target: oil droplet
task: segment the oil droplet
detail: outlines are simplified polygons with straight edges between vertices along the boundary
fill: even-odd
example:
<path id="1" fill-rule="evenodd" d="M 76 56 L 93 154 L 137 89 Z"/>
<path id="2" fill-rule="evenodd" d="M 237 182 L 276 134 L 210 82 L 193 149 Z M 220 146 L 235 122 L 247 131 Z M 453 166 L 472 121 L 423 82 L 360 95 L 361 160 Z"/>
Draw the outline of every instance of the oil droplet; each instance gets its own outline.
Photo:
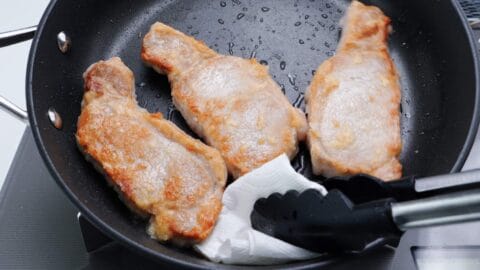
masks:
<path id="1" fill-rule="evenodd" d="M 251 53 L 250 58 L 255 58 L 256 56 L 256 52 L 257 54 L 256 50 L 253 50 Z"/>
<path id="2" fill-rule="evenodd" d="M 300 44 L 304 44 L 305 43 L 304 40 L 300 39 L 299 42 Z"/>
<path id="3" fill-rule="evenodd" d="M 331 4 L 330 3 L 326 3 L 326 5 L 325 5 L 327 9 L 330 8 L 331 8 Z"/>
<path id="4" fill-rule="evenodd" d="M 261 10 L 263 12 L 267 12 L 271 9 L 267 7 L 266 7 L 262 7 Z"/>
<path id="5" fill-rule="evenodd" d="M 296 99 L 293 103 L 292 105 L 295 107 L 300 108 L 300 107 L 304 100 L 304 94 L 300 93 Z"/>
<path id="6" fill-rule="evenodd" d="M 286 66 L 286 62 L 285 61 L 281 61 L 280 64 L 280 68 L 281 70 L 285 70 Z"/>
<path id="7" fill-rule="evenodd" d="M 220 24 L 224 24 L 224 20 L 222 19 L 218 19 L 218 23 Z"/>
<path id="8" fill-rule="evenodd" d="M 309 15 L 305 15 L 305 20 L 309 19 L 310 16 Z"/>
<path id="9" fill-rule="evenodd" d="M 229 49 L 228 50 L 230 55 L 233 55 L 233 47 L 236 45 L 234 43 L 230 42 L 228 43 Z"/>
<path id="10" fill-rule="evenodd" d="M 298 21 L 293 25 L 297 27 L 301 25 L 301 23 L 302 22 Z"/>
<path id="11" fill-rule="evenodd" d="M 239 13 L 236 18 L 237 18 L 237 20 L 243 19 L 242 18 L 246 15 L 243 13 Z"/>
<path id="12" fill-rule="evenodd" d="M 335 26 L 333 25 L 332 25 L 329 27 L 329 31 L 334 31 L 335 30 Z"/>
<path id="13" fill-rule="evenodd" d="M 226 7 L 226 2 L 224 1 L 220 1 L 220 6 L 222 7 Z"/>
<path id="14" fill-rule="evenodd" d="M 324 43 L 325 47 L 330 48 L 330 44 L 327 42 Z"/>
<path id="15" fill-rule="evenodd" d="M 407 113 L 405 113 L 405 116 L 407 119 L 411 118 L 411 114 Z"/>
<path id="16" fill-rule="evenodd" d="M 293 75 L 289 73 L 287 76 L 288 76 L 290 84 L 294 86 L 296 83 L 296 75 Z"/>
<path id="17" fill-rule="evenodd" d="M 268 64 L 269 63 L 265 60 L 260 60 L 260 64 L 267 66 Z"/>
<path id="18" fill-rule="evenodd" d="M 139 87 L 143 87 L 147 84 L 145 82 L 141 82 L 136 85 Z"/>
<path id="19" fill-rule="evenodd" d="M 316 71 L 317 70 L 312 70 L 311 73 L 313 75 L 315 75 Z"/>
<path id="20" fill-rule="evenodd" d="M 280 86 L 283 93 L 285 94 L 285 86 L 286 85 L 282 84 Z"/>
<path id="21" fill-rule="evenodd" d="M 328 15 L 326 14 L 322 14 L 321 17 L 325 19 L 329 18 L 328 17 Z"/>

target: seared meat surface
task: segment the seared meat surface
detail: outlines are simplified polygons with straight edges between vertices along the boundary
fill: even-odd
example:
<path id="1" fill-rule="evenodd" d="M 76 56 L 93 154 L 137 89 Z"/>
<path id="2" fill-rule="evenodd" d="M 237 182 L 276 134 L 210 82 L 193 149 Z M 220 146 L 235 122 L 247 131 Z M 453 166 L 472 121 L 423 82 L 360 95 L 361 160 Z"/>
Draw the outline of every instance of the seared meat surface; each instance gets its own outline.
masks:
<path id="1" fill-rule="evenodd" d="M 328 177 L 361 173 L 369 174 L 385 180 L 397 179 L 401 177 L 402 167 L 398 159 L 401 149 L 400 122 L 399 108 L 401 95 L 399 81 L 396 70 L 388 51 L 387 42 L 390 26 L 390 19 L 384 15 L 380 9 L 353 1 L 344 20 L 344 29 L 336 55 L 326 61 L 319 67 L 306 95 L 307 108 L 309 127 L 308 140 L 314 172 Z"/>
<path id="2" fill-rule="evenodd" d="M 76 138 L 80 148 L 87 158 L 95 164 L 97 169 L 104 174 L 130 208 L 145 216 L 150 216 L 150 225 L 148 231 L 152 237 L 164 241 L 171 241 L 181 244 L 191 244 L 205 239 L 213 228 L 222 207 L 221 201 L 227 175 L 226 167 L 218 151 L 187 135 L 172 123 L 164 119 L 160 113 L 152 114 L 139 107 L 135 99 L 134 78 L 133 74 L 122 62 L 119 58 L 113 58 L 107 61 L 101 61 L 90 66 L 84 74 L 85 90 L 82 105 L 82 111 L 78 121 Z"/>
<path id="3" fill-rule="evenodd" d="M 223 157 L 231 174 L 236 178 L 285 153 L 292 159 L 298 151 L 298 141 L 305 139 L 307 128 L 306 120 L 303 113 L 291 105 L 278 86 L 270 77 L 267 68 L 256 61 L 218 54 L 199 41 L 161 23 L 155 23 L 143 40 L 142 59 L 160 73 L 167 74 L 172 87 L 172 94 L 174 103 L 192 129 L 210 145 L 219 150 Z"/>

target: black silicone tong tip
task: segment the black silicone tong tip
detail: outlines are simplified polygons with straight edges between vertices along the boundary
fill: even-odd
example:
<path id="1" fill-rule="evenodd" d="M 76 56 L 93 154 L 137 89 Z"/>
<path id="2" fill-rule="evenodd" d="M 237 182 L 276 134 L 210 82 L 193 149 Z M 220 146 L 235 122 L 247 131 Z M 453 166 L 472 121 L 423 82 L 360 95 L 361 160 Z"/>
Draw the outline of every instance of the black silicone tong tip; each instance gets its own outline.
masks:
<path id="1" fill-rule="evenodd" d="M 399 180 L 388 182 L 382 180 L 368 175 L 360 174 L 356 175 L 343 177 L 335 177 L 327 179 L 322 183 L 328 191 L 336 189 L 340 190 L 350 199 L 357 204 L 388 198 L 393 198 L 398 201 L 403 201 L 415 199 L 418 195 L 415 190 L 415 177 L 406 177 Z"/>
<path id="2" fill-rule="evenodd" d="M 383 200 L 360 205 L 356 205 L 340 191 L 332 190 L 325 197 L 317 190 L 310 189 L 301 193 L 290 191 L 283 195 L 276 193 L 265 199 L 260 199 L 255 203 L 251 218 L 253 228 L 274 237 L 303 248 L 321 253 L 360 253 L 387 244 L 396 244 L 401 234 L 391 219 L 390 212 L 390 204 L 393 200 Z"/>
<path id="3" fill-rule="evenodd" d="M 453 192 L 462 191 L 478 188 L 480 188 L 480 169 L 458 173 L 418 178 L 414 176 L 406 177 L 399 180 L 389 181 L 383 181 L 374 177 L 360 174 L 347 177 L 335 177 L 324 180 L 322 184 L 329 190 L 337 189 L 342 191 L 347 197 L 357 204 L 388 198 L 393 198 L 399 202 L 431 197 L 437 195 L 445 194 Z"/>

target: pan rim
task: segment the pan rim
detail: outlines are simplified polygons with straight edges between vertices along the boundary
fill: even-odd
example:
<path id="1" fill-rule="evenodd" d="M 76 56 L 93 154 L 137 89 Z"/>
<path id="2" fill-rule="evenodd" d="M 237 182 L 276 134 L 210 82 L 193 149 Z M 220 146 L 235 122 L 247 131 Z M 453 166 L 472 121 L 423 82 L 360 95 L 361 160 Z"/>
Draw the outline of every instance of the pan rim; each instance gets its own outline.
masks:
<path id="1" fill-rule="evenodd" d="M 140 254 L 143 253 L 153 258 L 163 260 L 164 262 L 171 263 L 175 265 L 181 265 L 182 267 L 208 270 L 209 268 L 206 264 L 205 266 L 184 261 L 173 258 L 162 253 L 156 252 L 139 244 L 131 239 L 125 236 L 104 222 L 87 207 L 81 201 L 76 195 L 64 182 L 49 155 L 41 137 L 37 119 L 34 113 L 34 105 L 32 92 L 33 86 L 33 77 L 34 61 L 38 45 L 46 23 L 52 12 L 55 8 L 59 0 L 51 0 L 44 12 L 38 25 L 37 30 L 33 38 L 28 58 L 26 78 L 26 99 L 29 125 L 30 125 L 36 145 L 43 160 L 48 170 L 57 184 L 82 214 L 93 224 L 109 237 L 118 241 L 128 247 L 135 247 L 135 249 L 130 249 Z"/>
<path id="2" fill-rule="evenodd" d="M 473 115 L 468 134 L 463 147 L 458 157 L 456 162 L 451 170 L 451 173 L 458 172 L 461 170 L 466 160 L 469 155 L 477 134 L 479 132 L 478 127 L 479 129 L 480 118 L 479 114 L 480 110 L 479 105 L 480 107 L 480 67 L 479 50 L 477 42 L 474 38 L 474 34 L 472 29 L 469 24 L 466 16 L 457 0 L 450 0 L 457 13 L 461 20 L 463 27 L 466 32 L 470 45 L 470 49 L 473 57 L 475 73 L 475 92 L 476 96 L 475 97 Z"/>
<path id="3" fill-rule="evenodd" d="M 50 173 L 62 190 L 84 216 L 104 233 L 123 244 L 130 247 L 135 247 L 133 251 L 167 263 L 185 268 L 204 269 L 220 268 L 237 269 L 243 269 L 246 267 L 266 269 L 307 269 L 313 267 L 317 267 L 329 264 L 330 260 L 322 261 L 312 261 L 312 260 L 265 266 L 255 266 L 229 265 L 216 263 L 205 260 L 202 261 L 202 265 L 172 257 L 160 252 L 158 252 L 139 244 L 135 241 L 125 236 L 104 222 L 86 207 L 78 197 L 69 188 L 64 182 L 48 153 L 41 136 L 38 124 L 37 117 L 34 113 L 33 88 L 33 80 L 34 64 L 38 46 L 41 37 L 46 23 L 52 12 L 60 0 L 52 0 L 48 5 L 39 23 L 37 31 L 33 39 L 28 58 L 26 78 L 26 100 L 29 117 L 29 123 L 39 152 Z M 454 165 L 450 171 L 451 173 L 460 171 L 466 160 L 472 147 L 477 134 L 480 121 L 480 62 L 478 48 L 473 33 L 459 3 L 455 0 L 449 0 L 462 24 L 464 30 L 468 38 L 472 57 L 475 75 L 475 93 L 474 108 L 468 133 L 464 145 L 458 155 Z"/>

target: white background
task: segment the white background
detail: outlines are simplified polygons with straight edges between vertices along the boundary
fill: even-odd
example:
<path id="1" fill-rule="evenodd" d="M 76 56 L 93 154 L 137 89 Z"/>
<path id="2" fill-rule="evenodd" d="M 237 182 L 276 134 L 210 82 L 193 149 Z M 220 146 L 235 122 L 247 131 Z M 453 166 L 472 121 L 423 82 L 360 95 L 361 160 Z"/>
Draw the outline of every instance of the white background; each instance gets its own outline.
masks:
<path id="1" fill-rule="evenodd" d="M 25 73 L 30 43 L 30 41 L 0 49 L 0 94 L 9 99 L 23 108 L 25 108 Z M 47 0 L 24 0 L 6 1 L 0 1 L 0 32 L 2 32 L 30 26 L 38 24 L 42 14 L 49 1 Z M 26 126 L 25 124 L 5 113 L 0 110 L 0 187 L 2 186 L 19 142 Z M 465 169 L 480 168 L 480 143 L 476 143 L 473 149 L 470 157 L 465 166 Z M 477 142 L 480 140 L 477 135 Z"/>
<path id="2" fill-rule="evenodd" d="M 26 66 L 30 45 L 30 41 L 8 47 L 0 48 L 0 94 L 25 109 L 25 76 Z M 47 0 L 19 0 L 9 1 L 5 0 L 0 2 L 0 32 L 22 28 L 38 24 L 42 14 L 49 1 Z M 0 110 L 0 187 L 1 187 L 18 145 L 26 125 Z"/>

